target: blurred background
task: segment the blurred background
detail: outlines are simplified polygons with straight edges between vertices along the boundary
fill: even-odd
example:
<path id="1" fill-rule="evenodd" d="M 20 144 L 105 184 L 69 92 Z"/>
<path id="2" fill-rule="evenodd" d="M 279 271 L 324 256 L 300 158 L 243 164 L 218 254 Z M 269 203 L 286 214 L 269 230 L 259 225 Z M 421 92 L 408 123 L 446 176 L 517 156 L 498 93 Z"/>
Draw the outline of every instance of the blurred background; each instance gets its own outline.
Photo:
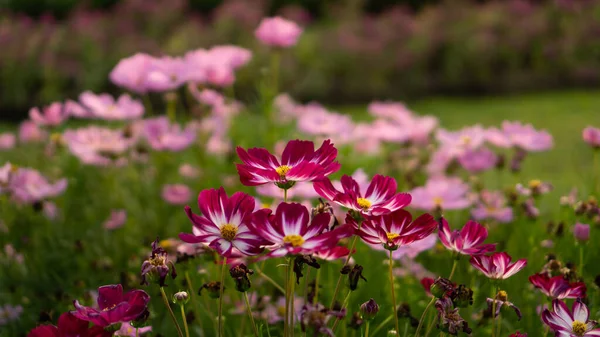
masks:
<path id="1" fill-rule="evenodd" d="M 252 63 L 240 71 L 235 86 L 236 97 L 250 103 L 256 96 L 256 79 L 267 63 L 267 49 L 260 46 L 252 34 L 263 16 L 278 14 L 296 21 L 306 28 L 298 46 L 285 52 L 282 71 L 282 88 L 300 101 L 316 100 L 328 104 L 346 104 L 363 103 L 376 99 L 414 100 L 432 95 L 457 96 L 492 95 L 571 88 L 587 88 L 600 86 L 600 0 L 508 0 L 502 1 L 428 0 L 143 0 L 0 0 L 0 119 L 16 121 L 26 118 L 29 108 L 75 97 L 84 91 L 119 93 L 107 76 L 119 59 L 141 51 L 156 55 L 180 55 L 189 50 L 219 44 L 236 44 L 254 51 Z"/>

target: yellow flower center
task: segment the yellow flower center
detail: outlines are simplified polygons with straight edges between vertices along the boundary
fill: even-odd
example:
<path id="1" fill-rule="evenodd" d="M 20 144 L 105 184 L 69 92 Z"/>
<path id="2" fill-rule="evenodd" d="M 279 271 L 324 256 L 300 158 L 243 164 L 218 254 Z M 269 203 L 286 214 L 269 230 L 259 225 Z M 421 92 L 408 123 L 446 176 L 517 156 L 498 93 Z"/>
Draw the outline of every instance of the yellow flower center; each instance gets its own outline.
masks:
<path id="1" fill-rule="evenodd" d="M 232 224 L 226 224 L 221 227 L 220 231 L 223 238 L 228 241 L 233 241 L 236 235 L 238 230 L 237 226 L 236 226 Z"/>
<path id="2" fill-rule="evenodd" d="M 287 165 L 281 165 L 275 169 L 277 173 L 278 173 L 280 177 L 284 178 L 287 173 L 291 170 L 291 167 Z"/>
<path id="3" fill-rule="evenodd" d="M 584 336 L 587 330 L 587 325 L 583 322 L 576 320 L 572 322 L 572 326 L 573 332 L 576 336 Z"/>
<path id="4" fill-rule="evenodd" d="M 292 245 L 293 247 L 297 247 L 301 246 L 304 242 L 305 241 L 302 237 L 302 236 L 295 234 L 291 235 L 286 235 L 283 239 L 284 243 L 288 243 Z"/>
<path id="5" fill-rule="evenodd" d="M 534 188 L 541 187 L 539 186 L 543 183 L 539 180 L 535 179 L 536 180 L 532 180 L 529 182 L 529 186 L 530 188 Z"/>
<path id="6" fill-rule="evenodd" d="M 372 205 L 372 203 L 368 200 L 365 198 L 357 198 L 357 203 L 359 206 L 360 207 L 365 210 L 370 208 Z"/>
<path id="7" fill-rule="evenodd" d="M 166 264 L 166 257 L 163 255 L 156 255 L 155 257 L 148 260 L 152 266 L 162 266 Z"/>
<path id="8" fill-rule="evenodd" d="M 439 207 L 443 203 L 443 199 L 441 197 L 437 197 L 437 196 L 433 198 L 434 205 Z"/>
<path id="9" fill-rule="evenodd" d="M 103 311 L 105 312 L 110 310 L 116 307 L 118 305 L 114 304 L 110 307 L 107 307 L 102 310 Z"/>
<path id="10" fill-rule="evenodd" d="M 400 236 L 399 234 L 395 233 L 386 233 L 388 240 L 389 241 L 391 241 Z"/>
<path id="11" fill-rule="evenodd" d="M 466 135 L 462 135 L 460 139 L 463 145 L 467 145 L 471 143 L 472 140 L 470 136 Z"/>
<path id="12" fill-rule="evenodd" d="M 285 314 L 286 310 L 285 306 L 278 306 L 277 308 L 277 312 L 279 315 L 280 316 L 285 317 Z"/>
<path id="13" fill-rule="evenodd" d="M 497 299 L 503 301 L 507 301 L 507 292 L 503 290 L 500 290 L 497 294 Z"/>

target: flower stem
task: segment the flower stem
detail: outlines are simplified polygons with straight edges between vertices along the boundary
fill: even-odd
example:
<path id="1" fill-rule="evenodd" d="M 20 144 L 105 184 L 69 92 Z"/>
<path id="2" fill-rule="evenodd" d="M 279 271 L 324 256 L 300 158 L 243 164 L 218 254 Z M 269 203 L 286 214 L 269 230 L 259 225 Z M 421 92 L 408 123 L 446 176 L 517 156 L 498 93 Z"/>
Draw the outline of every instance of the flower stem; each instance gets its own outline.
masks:
<path id="1" fill-rule="evenodd" d="M 135 337 L 138 337 L 139 335 L 139 328 L 136 328 L 136 330 Z"/>
<path id="2" fill-rule="evenodd" d="M 502 322 L 502 316 L 499 315 L 498 320 L 498 327 L 496 335 L 499 336 L 501 336 Z"/>
<path id="3" fill-rule="evenodd" d="M 184 325 L 185 335 L 186 337 L 190 337 L 189 332 L 189 330 L 185 313 L 184 305 L 182 303 L 180 306 L 181 314 Z"/>
<path id="4" fill-rule="evenodd" d="M 258 337 L 259 335 L 258 330 L 253 317 L 252 311 L 248 297 L 247 292 L 244 292 L 244 296 L 248 313 L 249 318 L 250 318 L 252 326 L 254 331 L 255 337 Z"/>
<path id="5" fill-rule="evenodd" d="M 176 121 L 176 109 L 177 99 L 175 98 L 169 98 L 167 101 L 167 115 L 170 122 L 172 123 Z"/>
<path id="6" fill-rule="evenodd" d="M 370 320 L 367 320 L 366 324 L 365 329 L 364 337 L 368 337 L 369 335 Z"/>
<path id="7" fill-rule="evenodd" d="M 188 272 L 186 269 L 185 274 L 185 276 L 186 282 L 188 286 L 189 294 L 191 298 L 193 307 L 194 307 L 194 312 L 197 318 L 198 324 L 203 331 L 201 321 L 201 319 L 199 319 L 200 313 L 201 311 L 198 304 L 194 290 L 194 287 Z"/>
<path id="8" fill-rule="evenodd" d="M 493 291 L 492 298 L 493 299 L 492 304 L 492 319 L 493 317 L 492 326 L 491 336 L 494 337 L 495 335 L 495 325 L 497 316 L 496 313 L 496 296 L 498 292 L 499 288 L 500 287 L 492 287 Z"/>
<path id="9" fill-rule="evenodd" d="M 579 247 L 579 276 L 583 279 L 584 260 L 584 249 L 583 244 L 580 244 Z"/>
<path id="10" fill-rule="evenodd" d="M 165 292 L 163 287 L 160 287 L 160 289 L 161 295 L 165 305 L 167 308 L 171 318 L 174 323 L 178 333 L 179 337 L 183 337 L 183 333 L 171 308 Z"/>
<path id="11" fill-rule="evenodd" d="M 294 309 L 295 295 L 295 281 L 293 273 L 293 268 L 292 264 L 294 260 L 290 258 L 288 267 L 290 271 L 289 273 L 290 291 L 290 295 L 289 299 L 290 305 L 290 309 L 289 314 L 290 318 L 289 330 L 290 336 L 294 337 L 294 325 L 295 313 Z"/>
<path id="12" fill-rule="evenodd" d="M 393 278 L 393 252 L 391 249 L 389 252 L 389 277 L 391 289 L 393 309 L 392 314 L 394 316 L 395 320 L 395 328 L 397 335 L 399 332 L 399 325 L 398 316 L 396 313 L 397 308 L 396 303 L 395 290 Z"/>
<path id="13" fill-rule="evenodd" d="M 285 307 L 284 328 L 284 337 L 290 336 L 289 335 L 289 277 L 289 271 L 290 265 L 288 264 L 290 263 L 286 264 L 285 277 Z"/>
<path id="14" fill-rule="evenodd" d="M 421 329 L 423 325 L 426 315 L 428 311 L 435 301 L 436 299 L 436 297 L 432 297 L 431 301 L 429 302 L 424 311 L 419 321 L 419 322 L 418 326 L 416 330 L 415 337 L 418 337 Z"/>
<path id="15" fill-rule="evenodd" d="M 448 280 L 451 280 L 454 274 L 458 263 L 458 259 L 454 259 L 453 265 L 451 271 L 450 276 L 449 274 Z"/>
<path id="16" fill-rule="evenodd" d="M 259 275 L 260 276 L 268 282 L 270 283 L 278 290 L 283 294 L 287 293 L 286 292 L 284 288 L 282 287 L 275 281 L 267 275 L 263 273 L 261 269 L 260 269 L 257 264 L 254 269 Z"/>
<path id="17" fill-rule="evenodd" d="M 150 99 L 149 94 L 145 93 L 147 94 L 142 95 L 143 102 L 144 104 L 145 114 L 146 116 L 150 116 L 153 115 L 152 103 Z"/>
<path id="18" fill-rule="evenodd" d="M 284 189 L 284 202 L 287 203 L 288 195 L 288 189 Z"/>
<path id="19" fill-rule="evenodd" d="M 334 305 L 338 294 L 340 289 L 342 278 L 344 275 L 340 273 L 340 275 L 338 279 L 334 293 L 330 307 L 332 309 Z M 358 236 L 354 236 L 354 238 L 348 255 L 343 266 L 345 266 L 348 264 L 356 245 L 358 238 Z M 359 221 L 358 226 L 360 229 L 361 223 Z"/>
<path id="20" fill-rule="evenodd" d="M 377 333 L 392 320 L 394 315 L 392 315 L 388 317 L 373 331 L 372 335 L 374 336 L 377 336 Z"/>
<path id="21" fill-rule="evenodd" d="M 221 272 L 220 285 L 219 307 L 218 308 L 218 318 L 219 336 L 223 336 L 223 326 L 222 309 L 223 305 L 224 283 L 224 279 L 225 271 L 227 264 L 227 259 L 228 258 L 224 257 L 222 263 L 223 263 Z"/>
<path id="22" fill-rule="evenodd" d="M 342 309 L 346 308 L 351 294 L 352 292 L 353 291 L 349 290 L 342 304 Z M 335 332 L 335 330 L 341 319 L 338 317 L 336 317 L 336 319 L 332 327 L 332 331 Z"/>
<path id="23" fill-rule="evenodd" d="M 319 286 L 319 282 L 321 269 L 317 269 L 317 273 L 315 279 L 315 295 L 313 301 L 314 303 L 318 303 Z"/>

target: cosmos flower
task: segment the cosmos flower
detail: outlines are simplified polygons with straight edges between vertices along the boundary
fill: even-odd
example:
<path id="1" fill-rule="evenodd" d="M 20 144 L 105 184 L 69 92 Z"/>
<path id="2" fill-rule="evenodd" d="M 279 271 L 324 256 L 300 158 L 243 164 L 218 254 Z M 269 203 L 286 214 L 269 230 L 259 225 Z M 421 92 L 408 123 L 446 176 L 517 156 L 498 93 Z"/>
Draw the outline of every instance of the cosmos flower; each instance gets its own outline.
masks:
<path id="1" fill-rule="evenodd" d="M 600 146 L 600 129 L 593 127 L 589 126 L 585 128 L 584 128 L 582 132 L 582 137 L 585 142 L 591 146 L 595 148 L 599 148 Z"/>
<path id="2" fill-rule="evenodd" d="M 157 280 L 160 287 L 164 287 L 167 276 L 170 275 L 172 279 L 175 279 L 177 275 L 174 263 L 168 259 L 168 254 L 165 249 L 160 246 L 158 237 L 152 244 L 152 251 L 150 257 L 143 262 L 141 267 L 142 285 L 149 285 L 148 278 L 152 278 L 153 282 Z"/>
<path id="3" fill-rule="evenodd" d="M 575 239 L 579 242 L 585 242 L 589 240 L 590 238 L 590 225 L 587 224 L 577 223 L 573 226 L 573 234 Z"/>
<path id="4" fill-rule="evenodd" d="M 6 150 L 14 148 L 16 144 L 16 138 L 14 134 L 12 133 L 7 132 L 5 133 L 0 133 L 0 150 Z"/>
<path id="5" fill-rule="evenodd" d="M 255 202 L 254 198 L 242 192 L 236 192 L 229 198 L 222 186 L 219 190 L 211 189 L 201 191 L 198 197 L 198 206 L 203 216 L 194 215 L 189 206 L 185 206 L 185 211 L 193 225 L 193 234 L 181 233 L 179 236 L 182 241 L 190 243 L 205 243 L 218 252 L 222 256 L 229 257 L 232 253 L 232 249 L 236 248 L 245 255 L 255 255 L 263 251 L 260 247 L 266 237 L 261 238 L 258 232 L 253 232 L 248 226 L 252 219 Z M 261 210 L 256 214 L 265 214 Z"/>
<path id="6" fill-rule="evenodd" d="M 347 226 L 342 226 L 330 231 L 324 232 L 328 227 L 330 220 L 330 213 L 321 213 L 317 214 L 310 219 L 308 209 L 303 205 L 296 203 L 280 203 L 277 208 L 274 215 L 266 212 L 256 212 L 253 217 L 251 226 L 253 232 L 271 243 L 269 257 L 281 257 L 290 254 L 310 254 L 325 249 L 331 249 L 336 246 L 339 240 L 352 234 Z"/>
<path id="7" fill-rule="evenodd" d="M 67 186 L 67 179 L 62 179 L 52 184 L 39 172 L 33 169 L 27 168 L 19 168 L 11 174 L 10 180 L 8 185 L 8 189 L 15 200 L 20 203 L 25 203 L 29 204 L 45 200 L 45 199 L 58 196 L 64 192 Z"/>
<path id="8" fill-rule="evenodd" d="M 347 257 L 350 252 L 351 251 L 347 248 L 342 246 L 334 246 L 336 247 L 320 250 L 319 250 L 313 253 L 313 257 L 317 258 L 318 259 L 327 261 L 331 261 L 344 258 Z"/>
<path id="9" fill-rule="evenodd" d="M 148 69 L 153 59 L 152 56 L 142 53 L 138 53 L 131 56 L 120 60 L 116 66 L 114 67 L 109 76 L 110 80 L 115 84 L 135 93 L 142 94 L 146 93 L 148 91 L 146 77 L 147 77 Z"/>
<path id="10" fill-rule="evenodd" d="M 298 26 L 295 22 L 287 20 L 278 16 L 276 17 L 264 18 L 261 22 L 259 26 L 255 31 L 255 36 L 264 44 L 269 46 L 286 48 L 295 45 L 302 32 L 302 28 Z"/>
<path id="11" fill-rule="evenodd" d="M 57 126 L 61 124 L 69 118 L 69 114 L 62 103 L 58 102 L 55 102 L 41 109 L 34 107 L 29 110 L 29 114 L 30 120 L 39 126 Z"/>
<path id="12" fill-rule="evenodd" d="M 480 193 L 480 199 L 471 211 L 471 215 L 475 220 L 480 221 L 486 219 L 494 220 L 500 223 L 504 223 L 511 222 L 513 218 L 513 209 L 507 206 L 505 198 L 501 191 L 489 191 L 485 190 Z"/>
<path id="13" fill-rule="evenodd" d="M 118 210 L 112 210 L 110 215 L 108 219 L 103 223 L 103 227 L 106 229 L 111 230 L 117 229 L 121 227 L 125 224 L 127 218 L 127 214 L 126 210 L 120 209 Z"/>
<path id="14" fill-rule="evenodd" d="M 376 216 L 390 213 L 407 206 L 411 203 L 411 195 L 406 193 L 397 193 L 397 182 L 393 178 L 380 175 L 375 175 L 365 191 L 364 195 L 356 180 L 350 176 L 344 175 L 341 179 L 342 191 L 337 190 L 329 179 L 324 179 L 314 182 L 313 186 L 316 192 L 324 198 L 349 209 L 368 215 Z"/>
<path id="15" fill-rule="evenodd" d="M 521 259 L 511 264 L 511 257 L 505 252 L 498 252 L 491 255 L 484 255 L 472 256 L 470 260 L 471 265 L 483 273 L 487 278 L 498 280 L 507 279 L 525 267 L 527 263 L 526 259 Z"/>
<path id="16" fill-rule="evenodd" d="M 467 208 L 471 203 L 467 196 L 469 190 L 469 186 L 457 177 L 444 177 L 441 176 L 429 178 L 424 186 L 413 189 L 410 193 L 412 197 L 411 207 L 422 210 L 431 211 L 438 209 L 447 210 L 455 210 Z"/>
<path id="17" fill-rule="evenodd" d="M 439 225 L 438 235 L 442 244 L 449 250 L 465 255 L 479 255 L 494 251 L 496 244 L 483 244 L 488 235 L 488 232 L 486 228 L 475 221 L 469 220 L 461 230 L 451 231 L 447 222 L 446 219 L 442 218 Z"/>
<path id="18" fill-rule="evenodd" d="M 185 163 L 180 166 L 178 171 L 181 176 L 188 178 L 195 178 L 199 177 L 201 173 L 200 169 L 190 164 L 186 163 Z"/>
<path id="19" fill-rule="evenodd" d="M 19 318 L 23 312 L 23 307 L 20 305 L 15 306 L 7 304 L 3 305 L 5 306 L 0 306 L 0 326 L 6 325 L 8 323 L 19 319 Z"/>
<path id="20" fill-rule="evenodd" d="M 322 178 L 339 170 L 340 164 L 334 161 L 337 155 L 337 150 L 329 140 L 324 141 L 319 149 L 314 150 L 314 145 L 312 141 L 291 140 L 286 146 L 281 157 L 281 161 L 271 154 L 266 149 L 258 148 L 252 148 L 247 151 L 238 146 L 237 153 L 244 164 L 236 164 L 241 183 L 247 186 L 255 186 L 265 184 L 270 182 L 278 184 L 279 187 L 287 187 L 299 181 L 312 181 Z"/>
<path id="21" fill-rule="evenodd" d="M 447 153 L 452 158 L 459 156 L 469 150 L 473 150 L 477 149 L 484 144 L 486 133 L 484 128 L 480 125 L 474 125 L 455 131 L 450 131 L 443 129 L 438 129 L 436 133 L 436 138 L 440 145 L 440 149 Z"/>
<path id="22" fill-rule="evenodd" d="M 144 133 L 145 137 L 152 149 L 159 151 L 173 151 L 175 152 L 183 150 L 191 145 L 196 138 L 196 132 L 189 126 L 182 130 L 180 126 L 176 124 L 172 124 L 166 116 L 156 117 L 157 118 L 147 119 L 144 122 Z"/>
<path id="23" fill-rule="evenodd" d="M 481 147 L 477 149 L 471 149 L 467 150 L 458 157 L 458 161 L 463 168 L 471 173 L 479 173 L 495 167 L 497 161 L 497 157 L 495 153 L 491 150 L 485 147 Z"/>
<path id="24" fill-rule="evenodd" d="M 280 322 L 284 320 L 285 316 L 286 308 L 286 299 L 283 295 L 271 303 L 267 303 L 263 312 L 264 319 L 266 320 L 268 324 L 273 325 Z M 299 322 L 305 300 L 301 297 L 294 297 L 294 322 Z"/>
<path id="25" fill-rule="evenodd" d="M 188 202 L 192 195 L 192 193 L 189 187 L 185 185 L 181 184 L 173 184 L 171 185 L 164 185 L 162 191 L 162 198 L 168 203 L 174 205 L 182 205 Z"/>
<path id="26" fill-rule="evenodd" d="M 349 216 L 346 221 L 352 225 L 356 229 L 359 236 L 366 242 L 372 244 L 380 244 L 389 250 L 394 250 L 401 246 L 409 244 L 423 239 L 430 235 L 437 227 L 437 223 L 433 217 L 429 214 L 423 214 L 413 221 L 410 213 L 404 210 L 398 210 L 388 214 L 367 217 L 359 228 L 356 222 Z"/>
<path id="27" fill-rule="evenodd" d="M 82 320 L 91 322 L 96 325 L 101 327 L 105 327 L 116 323 L 133 321 L 146 311 L 150 297 L 144 290 L 132 290 L 123 294 L 123 287 L 120 284 L 116 285 L 108 285 L 98 288 L 98 304 L 99 310 L 89 307 L 84 307 L 75 299 L 74 304 L 76 309 L 73 313 L 74 316 Z"/>
<path id="28" fill-rule="evenodd" d="M 112 332 L 106 331 L 100 326 L 89 327 L 89 321 L 80 319 L 70 312 L 65 312 L 58 318 L 57 326 L 51 325 L 43 325 L 33 329 L 29 332 L 28 337 L 79 337 L 77 336 L 86 337 L 108 337 L 112 336 Z"/>
<path id="29" fill-rule="evenodd" d="M 39 142 L 47 138 L 48 134 L 44 131 L 38 127 L 38 126 L 35 122 L 28 120 L 21 122 L 19 127 L 18 136 L 20 142 L 23 143 L 35 142 Z"/>
<path id="30" fill-rule="evenodd" d="M 145 85 L 148 91 L 157 92 L 163 92 L 175 90 L 184 84 L 187 80 L 187 74 L 188 66 L 182 57 L 175 57 L 165 56 L 158 58 L 152 58 L 148 64 L 145 76 Z"/>
<path id="31" fill-rule="evenodd" d="M 542 314 L 542 321 L 551 328 L 558 337 L 585 337 L 600 336 L 600 329 L 595 329 L 597 322 L 589 319 L 589 311 L 586 305 L 579 298 L 574 302 L 571 311 L 563 301 L 556 299 L 552 301 L 553 308 L 553 312 L 551 312 L 546 308 Z"/>
<path id="32" fill-rule="evenodd" d="M 113 165 L 123 165 L 127 160 L 123 157 L 133 144 L 133 140 L 125 137 L 121 130 L 115 130 L 93 126 L 65 131 L 62 137 L 66 145 L 72 154 L 79 158 L 85 164 L 102 166 Z"/>
<path id="33" fill-rule="evenodd" d="M 329 319 L 334 318 L 343 319 L 346 315 L 346 309 L 344 308 L 340 310 L 334 309 L 329 309 L 320 304 L 314 304 L 307 303 L 302 307 L 301 316 L 301 327 L 302 331 L 307 333 L 307 335 L 317 336 L 321 335 L 334 336 L 333 331 L 328 326 Z"/>
<path id="34" fill-rule="evenodd" d="M 553 147 L 553 138 L 546 130 L 538 131 L 530 124 L 526 124 L 516 121 L 517 122 L 503 121 L 501 129 L 491 128 L 486 131 L 486 140 L 491 143 L 499 147 L 514 147 L 531 152 L 545 151 Z"/>
<path id="35" fill-rule="evenodd" d="M 550 277 L 546 274 L 535 274 L 529 277 L 529 281 L 545 295 L 553 299 L 582 298 L 586 296 L 586 285 L 582 282 L 570 282 L 561 275 Z"/>
<path id="36" fill-rule="evenodd" d="M 72 110 L 72 114 L 81 118 L 90 118 L 106 120 L 129 120 L 141 118 L 144 113 L 144 106 L 140 101 L 132 99 L 128 94 L 122 94 L 117 100 L 108 94 L 95 94 L 89 91 L 85 91 L 78 97 L 81 104 L 80 108 Z"/>

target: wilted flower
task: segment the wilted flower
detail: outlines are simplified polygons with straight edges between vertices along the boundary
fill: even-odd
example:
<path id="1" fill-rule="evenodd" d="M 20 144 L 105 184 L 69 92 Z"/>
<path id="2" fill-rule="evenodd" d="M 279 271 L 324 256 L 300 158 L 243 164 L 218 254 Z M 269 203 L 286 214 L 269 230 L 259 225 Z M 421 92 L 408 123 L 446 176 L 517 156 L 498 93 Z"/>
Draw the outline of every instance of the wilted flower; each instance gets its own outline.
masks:
<path id="1" fill-rule="evenodd" d="M 30 337 L 64 337 L 79 336 L 102 337 L 109 337 L 113 335 L 111 331 L 106 331 L 100 326 L 89 327 L 89 321 L 80 319 L 70 312 L 65 312 L 58 318 L 57 326 L 51 325 L 45 325 L 39 326 L 30 331 L 27 336 Z M 116 334 L 116 336 L 128 336 L 130 335 Z M 2 325 L 1 320 L 0 325 Z"/>
<path id="2" fill-rule="evenodd" d="M 144 113 L 144 107 L 141 102 L 133 99 L 127 94 L 122 94 L 117 100 L 108 94 L 95 94 L 89 91 L 86 91 L 79 96 L 79 101 L 82 107 L 72 110 L 72 114 L 77 117 L 84 118 L 90 118 L 106 120 L 128 120 L 141 118 Z"/>
<path id="3" fill-rule="evenodd" d="M 511 257 L 505 252 L 498 252 L 491 255 L 486 255 L 472 256 L 470 260 L 471 265 L 482 272 L 487 278 L 499 280 L 508 278 L 516 273 L 525 267 L 527 263 L 527 259 L 521 259 L 511 264 Z"/>
<path id="4" fill-rule="evenodd" d="M 296 276 L 296 283 L 300 285 L 300 279 L 303 275 L 302 271 L 305 264 L 311 267 L 318 269 L 320 268 L 320 265 L 315 258 L 311 255 L 298 255 L 294 258 L 294 262 L 293 271 Z"/>
<path id="5" fill-rule="evenodd" d="M 586 296 L 586 285 L 582 282 L 570 282 L 561 275 L 550 277 L 546 274 L 535 274 L 529 277 L 529 281 L 545 295 L 553 299 L 582 298 Z"/>
<path id="6" fill-rule="evenodd" d="M 447 297 L 444 297 L 439 299 L 435 302 L 435 306 L 438 312 L 438 327 L 439 329 L 452 335 L 457 335 L 461 331 L 469 334 L 473 331 L 468 327 L 468 323 L 460 316 L 459 312 L 459 308 L 454 308 L 453 303 L 451 299 Z"/>
<path id="7" fill-rule="evenodd" d="M 234 281 L 237 291 L 241 292 L 245 292 L 249 290 L 251 286 L 251 282 L 248 276 L 254 274 L 253 270 L 247 268 L 245 264 L 241 264 L 230 269 L 230 274 Z"/>
<path id="8" fill-rule="evenodd" d="M 7 133 L 0 133 L 0 150 L 6 150 L 14 148 L 16 144 L 16 138 L 14 134 L 6 132 Z"/>
<path id="9" fill-rule="evenodd" d="M 552 302 L 553 308 L 553 312 L 550 312 L 547 308 L 542 314 L 542 320 L 555 332 L 557 336 L 579 336 L 583 337 L 600 336 L 600 329 L 594 329 L 598 322 L 589 319 L 589 311 L 587 307 L 579 298 L 573 303 L 572 312 L 563 301 L 556 299 Z"/>
<path id="10" fill-rule="evenodd" d="M 189 187 L 185 185 L 181 184 L 174 184 L 172 185 L 164 185 L 162 191 L 162 198 L 168 203 L 174 205 L 182 205 L 187 203 L 191 197 L 192 193 Z"/>
<path id="11" fill-rule="evenodd" d="M 286 48 L 295 45 L 302 32 L 302 28 L 298 26 L 295 22 L 276 16 L 278 17 L 264 18 L 255 32 L 255 36 L 264 44 L 269 46 Z"/>
<path id="12" fill-rule="evenodd" d="M 576 223 L 573 228 L 573 234 L 575 238 L 578 242 L 585 242 L 589 240 L 590 238 L 590 225 L 586 224 L 578 223 Z"/>
<path id="13" fill-rule="evenodd" d="M 433 278 L 429 277 L 425 277 L 421 279 L 420 282 L 425 291 L 427 295 L 432 296 L 434 295 L 431 292 L 431 287 L 434 283 L 435 281 Z"/>
<path id="14" fill-rule="evenodd" d="M 359 312 L 354 312 L 349 321 L 348 326 L 350 329 L 357 330 L 361 328 L 364 323 L 364 320 Z"/>
<path id="15" fill-rule="evenodd" d="M 168 260 L 168 254 L 163 248 L 159 246 L 159 242 L 158 238 L 152 243 L 152 251 L 150 257 L 144 261 L 141 267 L 142 284 L 148 285 L 148 277 L 158 277 L 158 283 L 161 287 L 165 286 L 165 280 L 169 273 L 174 280 L 177 274 L 173 262 Z"/>
<path id="16" fill-rule="evenodd" d="M 411 207 L 418 209 L 430 211 L 437 210 L 454 210 L 467 208 L 472 202 L 466 197 L 469 190 L 469 186 L 458 178 L 454 177 L 450 178 L 442 177 L 433 177 L 428 180 L 425 186 L 415 188 L 409 193 L 412 197 Z"/>
<path id="17" fill-rule="evenodd" d="M 57 196 L 63 193 L 67 186 L 67 179 L 62 179 L 53 184 L 52 184 L 39 172 L 33 169 L 27 168 L 19 168 L 10 175 L 10 180 L 8 184 L 8 189 L 15 200 L 20 203 L 26 203 L 31 204 L 45 200 L 45 199 Z"/>
<path id="18" fill-rule="evenodd" d="M 133 321 L 146 311 L 147 306 L 150 300 L 150 296 L 142 290 L 133 290 L 124 294 L 122 286 L 118 285 L 109 285 L 98 288 L 98 304 L 99 310 L 94 308 L 81 306 L 77 300 L 74 303 L 76 309 L 73 313 L 75 317 L 92 323 L 101 327 L 105 327 L 116 323 Z"/>
<path id="19" fill-rule="evenodd" d="M 346 314 L 346 309 L 339 310 L 329 309 L 320 304 L 310 305 L 312 304 L 306 304 L 302 307 L 301 316 L 301 328 L 303 332 L 307 332 L 307 334 L 315 336 L 322 334 L 329 336 L 334 336 L 333 331 L 328 326 L 328 322 L 330 318 L 344 318 Z"/>
<path id="20" fill-rule="evenodd" d="M 162 116 L 144 120 L 144 126 L 143 124 L 145 138 L 152 149 L 159 151 L 173 151 L 175 152 L 183 150 L 191 145 L 196 138 L 196 133 L 193 128 L 189 127 L 182 130 L 180 126 L 176 124 L 172 124 L 166 116 Z"/>
<path id="21" fill-rule="evenodd" d="M 379 305 L 371 298 L 370 300 L 364 303 L 360 306 L 360 311 L 364 319 L 368 320 L 372 320 L 377 314 L 379 311 Z"/>
<path id="22" fill-rule="evenodd" d="M 39 126 L 57 126 L 63 123 L 69 117 L 69 113 L 62 103 L 58 102 L 54 102 L 48 106 L 43 107 L 41 111 L 36 107 L 31 108 L 29 111 L 29 116 L 32 121 Z"/>
<path id="23" fill-rule="evenodd" d="M 353 266 L 347 265 L 346 265 L 341 269 L 340 273 L 344 275 L 348 275 L 348 285 L 351 291 L 353 291 L 357 289 L 359 280 L 361 279 L 365 281 L 366 283 L 367 279 L 363 276 L 362 271 L 363 273 L 363 267 L 357 264 Z"/>
<path id="24" fill-rule="evenodd" d="M 463 283 L 453 289 L 449 295 L 453 302 L 455 307 L 466 307 L 473 304 L 473 289 L 466 287 Z"/>
<path id="25" fill-rule="evenodd" d="M 494 251 L 496 244 L 483 244 L 488 235 L 488 232 L 486 228 L 475 221 L 469 220 L 461 230 L 451 231 L 447 222 L 444 218 L 440 218 L 438 235 L 442 244 L 448 249 L 457 253 L 465 255 L 479 255 Z"/>
<path id="26" fill-rule="evenodd" d="M 487 219 L 494 220 L 500 223 L 506 223 L 512 221 L 513 217 L 513 208 L 506 206 L 506 201 L 503 195 L 500 191 L 489 191 L 485 190 L 480 193 L 480 201 L 478 201 L 476 206 L 472 209 L 471 214 L 476 221 Z"/>
<path id="27" fill-rule="evenodd" d="M 208 291 L 210 297 L 214 299 L 218 299 L 220 297 L 221 289 L 221 282 L 215 281 L 211 282 L 209 282 L 204 284 L 200 287 L 198 291 L 198 295 L 201 295 L 202 290 L 205 289 Z M 225 288 L 226 287 L 223 287 L 223 292 Z"/>
<path id="28" fill-rule="evenodd" d="M 595 148 L 599 148 L 600 146 L 600 129 L 593 127 L 589 126 L 585 128 L 584 128 L 582 132 L 582 137 L 585 142 L 591 146 Z"/>
<path id="29" fill-rule="evenodd" d="M 488 308 L 489 312 L 493 314 L 492 318 L 493 317 L 497 317 L 500 313 L 503 308 L 508 308 L 512 309 L 516 313 L 518 320 L 521 320 L 522 316 L 520 309 L 511 302 L 507 301 L 507 293 L 501 289 L 496 295 L 495 299 L 487 298 Z M 492 312 L 492 309 L 495 309 L 495 312 Z"/>
<path id="30" fill-rule="evenodd" d="M 432 283 L 428 290 L 431 294 L 437 298 L 441 298 L 446 296 L 453 292 L 456 287 L 456 285 L 448 279 L 440 277 L 437 277 Z"/>
<path id="31" fill-rule="evenodd" d="M 112 210 L 110 215 L 108 219 L 104 222 L 103 226 L 105 229 L 112 230 L 117 229 L 123 226 L 126 221 L 127 217 L 127 213 L 126 210 L 121 209 L 119 210 Z"/>

